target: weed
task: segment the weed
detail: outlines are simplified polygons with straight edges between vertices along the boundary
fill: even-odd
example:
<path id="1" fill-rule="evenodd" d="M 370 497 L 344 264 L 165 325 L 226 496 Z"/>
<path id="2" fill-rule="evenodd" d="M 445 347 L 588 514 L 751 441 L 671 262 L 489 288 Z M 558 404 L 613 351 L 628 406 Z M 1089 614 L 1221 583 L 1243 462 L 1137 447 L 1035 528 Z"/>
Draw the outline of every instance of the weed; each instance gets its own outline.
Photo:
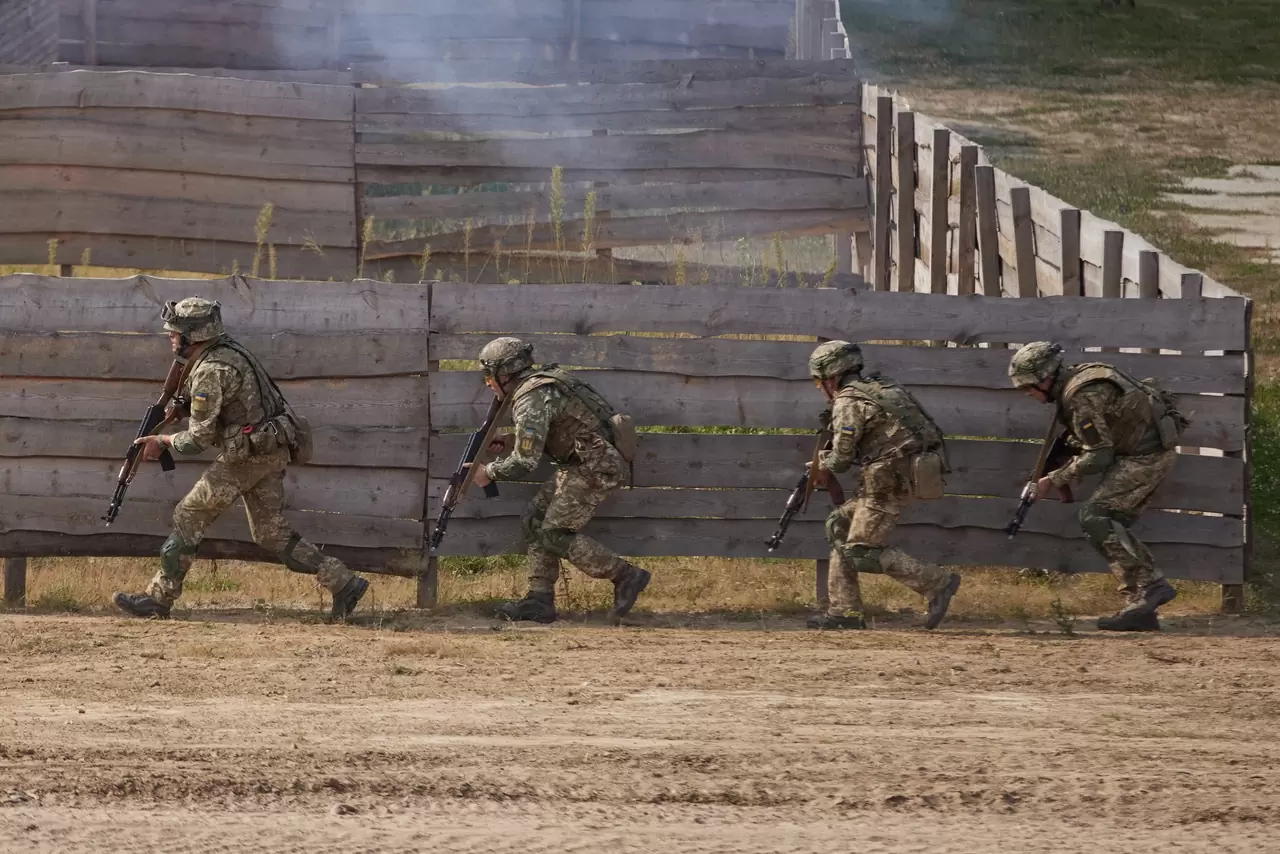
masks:
<path id="1" fill-rule="evenodd" d="M 43 591 L 30 602 L 36 610 L 47 611 L 77 613 L 84 610 L 84 604 L 80 599 L 74 587 L 69 582 L 63 581 Z"/>
<path id="2" fill-rule="evenodd" d="M 274 211 L 274 205 L 268 201 L 260 210 L 255 225 L 255 231 L 256 247 L 251 269 L 251 276 L 255 278 L 259 277 L 260 264 L 266 239 L 272 223 Z"/>
<path id="3" fill-rule="evenodd" d="M 1055 623 L 1066 637 L 1075 637 L 1076 614 L 1064 605 L 1060 597 L 1054 599 L 1050 604 L 1050 611 Z"/>

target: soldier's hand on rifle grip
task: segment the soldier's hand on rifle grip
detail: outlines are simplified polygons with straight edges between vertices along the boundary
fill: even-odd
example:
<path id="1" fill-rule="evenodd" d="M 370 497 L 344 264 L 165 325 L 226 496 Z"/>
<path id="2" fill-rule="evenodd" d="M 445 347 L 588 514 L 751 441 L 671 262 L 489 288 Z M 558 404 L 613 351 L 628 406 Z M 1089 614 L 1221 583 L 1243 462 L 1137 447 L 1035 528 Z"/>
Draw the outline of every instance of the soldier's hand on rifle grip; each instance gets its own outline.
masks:
<path id="1" fill-rule="evenodd" d="M 168 450 L 169 443 L 164 436 L 154 435 L 149 435 L 135 440 L 134 444 L 143 444 L 142 456 L 145 461 L 155 461 L 160 459 L 162 454 Z"/>
<path id="2" fill-rule="evenodd" d="M 1046 476 L 1039 479 L 1036 485 L 1035 500 L 1041 500 L 1047 497 L 1055 487 L 1051 478 Z"/>

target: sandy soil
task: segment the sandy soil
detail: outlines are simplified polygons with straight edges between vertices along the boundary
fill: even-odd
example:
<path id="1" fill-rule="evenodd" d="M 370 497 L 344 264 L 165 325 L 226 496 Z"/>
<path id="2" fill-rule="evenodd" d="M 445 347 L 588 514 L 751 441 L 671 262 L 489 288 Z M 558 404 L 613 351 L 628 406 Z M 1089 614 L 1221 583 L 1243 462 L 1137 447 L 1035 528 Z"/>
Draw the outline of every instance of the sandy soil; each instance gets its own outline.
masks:
<path id="1" fill-rule="evenodd" d="M 961 625 L 928 635 L 905 622 L 858 634 L 809 634 L 796 619 L 734 624 L 656 618 L 646 628 L 585 625 L 508 629 L 474 617 L 422 620 L 405 630 L 314 625 L 287 615 L 242 611 L 158 623 L 99 617 L 0 616 L 0 851 L 493 851 L 882 852 L 1235 851 L 1280 851 L 1280 747 L 1273 734 L 1280 707 L 1280 645 L 1269 626 L 1247 618 L 1176 618 L 1162 636 L 1064 636 L 1049 623 L 1038 634 Z"/>

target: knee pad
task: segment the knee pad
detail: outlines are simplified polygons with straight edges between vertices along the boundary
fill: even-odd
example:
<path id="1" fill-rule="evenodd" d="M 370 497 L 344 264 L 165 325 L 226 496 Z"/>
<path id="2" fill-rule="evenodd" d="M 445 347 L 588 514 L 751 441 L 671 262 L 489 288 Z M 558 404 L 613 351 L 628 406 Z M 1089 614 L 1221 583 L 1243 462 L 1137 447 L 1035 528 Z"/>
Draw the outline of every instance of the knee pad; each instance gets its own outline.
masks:
<path id="1" fill-rule="evenodd" d="M 828 515 L 825 522 L 825 531 L 829 544 L 833 547 L 839 549 L 845 545 L 851 524 L 850 518 L 838 508 Z"/>
<path id="2" fill-rule="evenodd" d="M 183 564 L 182 557 L 189 556 L 196 553 L 198 546 L 188 543 L 177 531 L 172 531 L 161 547 L 161 561 L 162 571 L 165 576 L 175 580 L 181 581 L 185 574 L 186 568 Z"/>
<path id="3" fill-rule="evenodd" d="M 881 562 L 881 557 L 885 550 L 884 547 L 861 544 L 846 544 L 841 549 L 841 553 L 845 560 L 851 568 L 861 573 L 882 574 L 883 570 Z"/>
<path id="4" fill-rule="evenodd" d="M 574 531 L 564 528 L 553 528 L 539 527 L 535 532 L 536 544 L 559 559 L 566 559 L 573 540 L 577 535 Z"/>

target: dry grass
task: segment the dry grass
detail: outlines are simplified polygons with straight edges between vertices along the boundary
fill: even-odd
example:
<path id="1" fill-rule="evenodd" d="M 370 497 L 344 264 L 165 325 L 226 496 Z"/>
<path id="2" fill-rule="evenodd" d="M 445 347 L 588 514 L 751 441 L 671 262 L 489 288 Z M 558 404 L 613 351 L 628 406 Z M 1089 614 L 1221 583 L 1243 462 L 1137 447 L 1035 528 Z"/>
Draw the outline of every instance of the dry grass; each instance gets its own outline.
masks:
<path id="1" fill-rule="evenodd" d="M 813 562 L 803 561 L 668 558 L 640 560 L 655 576 L 638 609 L 647 612 L 753 616 L 763 613 L 801 613 L 814 608 Z M 963 619 L 1017 621 L 1106 613 L 1116 609 L 1120 601 L 1109 575 L 1053 576 L 1048 579 L 1027 579 L 1010 569 L 960 567 L 967 580 L 953 606 L 952 615 Z M 227 561 L 196 561 L 188 578 L 179 608 L 198 610 L 232 608 L 327 611 L 329 596 L 308 576 L 294 574 L 274 565 Z M 143 589 L 158 566 L 157 560 L 120 558 L 43 558 L 30 561 L 29 600 L 35 610 L 92 612 L 108 609 L 112 591 Z M 515 559 L 447 562 L 439 580 L 440 603 L 445 610 L 476 608 L 485 611 L 493 602 L 521 596 L 526 588 L 523 566 Z M 566 611 L 602 611 L 610 605 L 612 587 L 570 569 L 561 577 L 557 604 Z M 922 598 L 884 576 L 863 576 L 864 597 L 870 613 L 881 616 L 923 608 Z M 371 576 L 375 582 L 363 605 L 372 615 L 414 607 L 417 582 L 399 577 Z M 1213 613 L 1219 610 L 1219 587 L 1208 583 L 1179 582 L 1180 596 L 1167 613 Z M 383 652 L 388 659 L 403 655 L 450 657 L 455 653 L 444 646 L 427 648 L 407 640 L 408 646 L 390 646 Z"/>

